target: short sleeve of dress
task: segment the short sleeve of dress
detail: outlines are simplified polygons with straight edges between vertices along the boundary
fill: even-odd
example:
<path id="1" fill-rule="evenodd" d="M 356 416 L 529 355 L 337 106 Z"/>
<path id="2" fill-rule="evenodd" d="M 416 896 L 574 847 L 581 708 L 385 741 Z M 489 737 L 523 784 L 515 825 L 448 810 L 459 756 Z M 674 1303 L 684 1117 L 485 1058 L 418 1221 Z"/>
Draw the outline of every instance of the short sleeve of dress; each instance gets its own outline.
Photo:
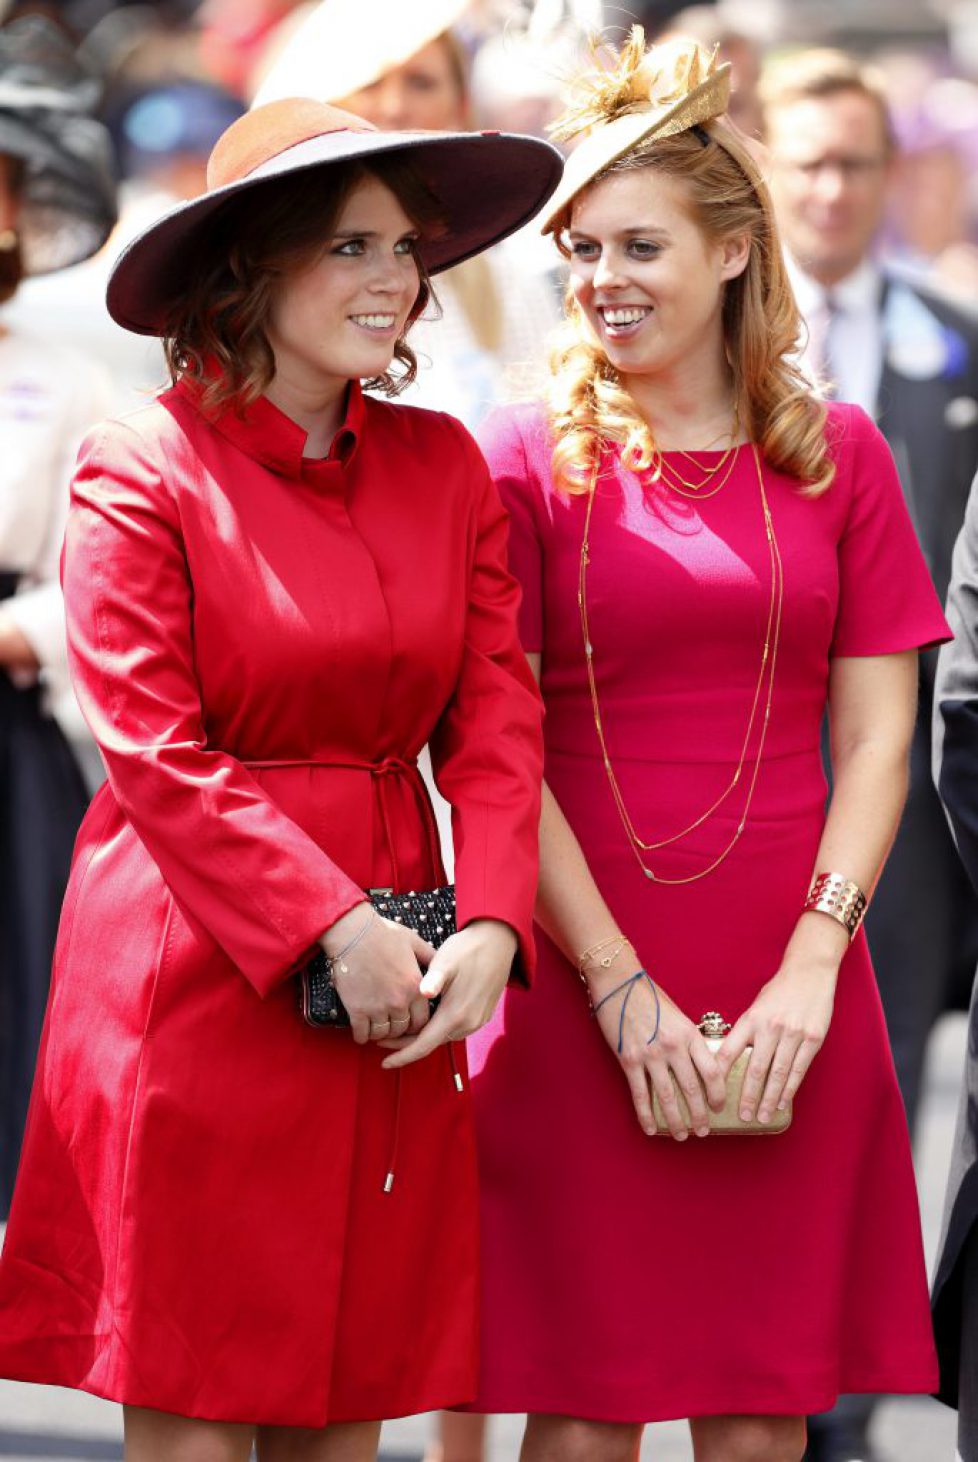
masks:
<path id="1" fill-rule="evenodd" d="M 896 468 L 885 438 L 859 407 L 834 407 L 829 428 L 838 439 L 836 451 L 840 477 L 850 473 L 848 512 L 839 544 L 839 602 L 831 650 L 833 657 L 883 655 L 929 646 L 952 638 L 907 510 Z"/>
<path id="2" fill-rule="evenodd" d="M 526 441 L 521 428 L 521 416 L 525 413 L 519 408 L 502 408 L 490 414 L 479 429 L 479 442 L 500 496 L 509 515 L 509 567 L 521 586 L 522 597 L 519 615 L 519 633 L 524 652 L 541 652 L 544 642 L 543 581 L 543 551 L 539 519 L 538 486 L 530 470 Z"/>

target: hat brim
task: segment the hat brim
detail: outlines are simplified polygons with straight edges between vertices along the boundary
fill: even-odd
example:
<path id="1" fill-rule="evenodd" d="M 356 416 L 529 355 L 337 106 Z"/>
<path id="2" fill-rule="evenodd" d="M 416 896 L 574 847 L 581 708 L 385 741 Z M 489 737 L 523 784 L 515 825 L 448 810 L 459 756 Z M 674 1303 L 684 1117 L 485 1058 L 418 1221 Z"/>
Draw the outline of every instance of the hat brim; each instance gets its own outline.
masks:
<path id="1" fill-rule="evenodd" d="M 185 295 L 195 272 L 198 246 L 228 201 L 284 176 L 307 172 L 311 188 L 319 173 L 328 184 L 329 169 L 339 163 L 386 154 L 405 154 L 442 206 L 446 227 L 437 238 L 423 239 L 418 251 L 428 272 L 436 275 L 509 236 L 535 216 L 559 182 L 563 165 L 559 151 L 549 143 L 529 137 L 494 133 L 417 133 L 351 131 L 326 133 L 293 146 L 240 179 L 174 208 L 135 238 L 118 258 L 108 283 L 106 303 L 115 322 L 136 334 L 161 335 L 177 303 Z"/>
<path id="2" fill-rule="evenodd" d="M 560 183 L 551 198 L 540 228 L 544 234 L 552 232 L 577 195 L 610 166 L 646 140 L 678 134 L 721 115 L 726 110 L 730 88 L 730 63 L 724 63 L 702 82 L 670 106 L 627 113 L 594 129 L 570 154 Z"/>

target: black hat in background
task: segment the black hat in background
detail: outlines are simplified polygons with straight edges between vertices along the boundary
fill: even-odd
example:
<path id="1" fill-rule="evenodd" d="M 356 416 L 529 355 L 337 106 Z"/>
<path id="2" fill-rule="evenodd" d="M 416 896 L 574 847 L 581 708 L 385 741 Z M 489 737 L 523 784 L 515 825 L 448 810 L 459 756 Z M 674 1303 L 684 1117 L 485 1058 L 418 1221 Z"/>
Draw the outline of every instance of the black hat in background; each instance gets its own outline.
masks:
<path id="1" fill-rule="evenodd" d="M 54 271 L 82 261 L 102 247 L 117 218 L 111 143 L 107 130 L 92 115 L 99 102 L 100 84 L 79 62 L 68 39 L 44 17 L 27 16 L 0 28 L 0 153 L 20 161 L 23 168 L 17 229 L 25 273 L 34 275 Z"/>

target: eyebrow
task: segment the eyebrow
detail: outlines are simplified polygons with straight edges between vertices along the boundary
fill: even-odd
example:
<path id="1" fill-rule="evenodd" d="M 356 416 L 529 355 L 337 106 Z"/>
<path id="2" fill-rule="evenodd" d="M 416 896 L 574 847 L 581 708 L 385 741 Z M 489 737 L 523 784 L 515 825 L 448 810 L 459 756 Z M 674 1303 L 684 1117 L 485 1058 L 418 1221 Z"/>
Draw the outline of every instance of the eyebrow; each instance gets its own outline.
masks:
<path id="1" fill-rule="evenodd" d="M 337 230 L 331 235 L 331 239 L 347 239 L 356 238 L 371 239 L 380 237 L 379 231 L 353 228 L 344 230 Z M 420 236 L 420 230 L 415 226 L 411 225 L 398 237 L 413 236 Z"/>
<path id="2" fill-rule="evenodd" d="M 612 236 L 618 238 L 629 238 L 641 235 L 645 237 L 653 235 L 664 238 L 669 237 L 668 230 L 660 226 L 652 224 L 644 225 L 638 224 L 618 231 Z M 578 228 L 569 228 L 568 237 L 594 237 L 588 231 Z"/>
<path id="3" fill-rule="evenodd" d="M 843 146 L 834 145 L 821 151 L 813 151 L 801 150 L 793 153 L 786 151 L 779 155 L 780 159 L 793 166 L 855 161 L 876 163 L 885 160 L 885 154 L 881 151 L 868 152 L 852 151 Z"/>

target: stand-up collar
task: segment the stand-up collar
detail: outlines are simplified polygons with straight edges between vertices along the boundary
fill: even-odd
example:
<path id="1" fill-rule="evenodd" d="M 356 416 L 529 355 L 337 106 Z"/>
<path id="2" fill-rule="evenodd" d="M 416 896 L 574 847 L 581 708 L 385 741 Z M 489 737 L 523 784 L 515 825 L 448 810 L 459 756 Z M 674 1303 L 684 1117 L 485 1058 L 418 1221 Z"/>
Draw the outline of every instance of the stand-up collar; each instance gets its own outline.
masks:
<path id="1" fill-rule="evenodd" d="M 328 454 L 321 458 L 304 457 L 308 433 L 264 396 L 243 409 L 228 409 L 209 419 L 215 430 L 236 447 L 278 475 L 311 483 L 326 482 L 341 475 L 354 456 L 362 433 L 365 412 L 362 389 L 358 379 L 349 383 L 344 418 L 334 436 Z M 199 409 L 201 389 L 197 383 L 183 378 L 177 386 Z"/>

